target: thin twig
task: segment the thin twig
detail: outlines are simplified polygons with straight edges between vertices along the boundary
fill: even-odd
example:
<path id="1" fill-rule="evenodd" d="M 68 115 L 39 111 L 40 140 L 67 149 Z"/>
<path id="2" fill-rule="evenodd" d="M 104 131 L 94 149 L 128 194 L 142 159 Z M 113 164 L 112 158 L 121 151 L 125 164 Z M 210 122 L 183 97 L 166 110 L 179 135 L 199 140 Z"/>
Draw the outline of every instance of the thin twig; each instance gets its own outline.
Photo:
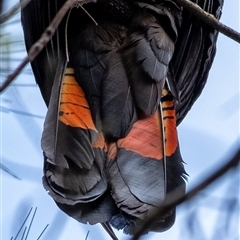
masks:
<path id="1" fill-rule="evenodd" d="M 10 19 L 13 15 L 17 13 L 20 8 L 24 8 L 31 0 L 23 0 L 21 1 L 15 5 L 6 13 L 0 16 L 0 24 L 4 23 L 5 22 Z"/>
<path id="2" fill-rule="evenodd" d="M 47 224 L 40 234 L 38 238 L 36 239 L 39 240 L 49 225 L 50 224 Z"/>
<path id="3" fill-rule="evenodd" d="M 7 26 L 15 24 L 19 24 L 20 23 L 20 19 L 18 19 L 14 20 L 5 22 L 2 24 L 1 23 L 1 28 L 3 26 Z"/>
<path id="4" fill-rule="evenodd" d="M 90 231 L 88 231 L 86 236 L 85 239 L 86 240 L 87 240 L 89 235 Z"/>
<path id="5" fill-rule="evenodd" d="M 27 240 L 31 227 L 36 214 L 37 208 L 38 207 L 36 207 L 31 220 L 30 223 L 30 224 L 28 228 L 27 234 L 26 235 L 25 240 Z"/>
<path id="6" fill-rule="evenodd" d="M 96 2 L 96 0 L 67 0 L 58 12 L 50 24 L 45 30 L 41 37 L 40 38 L 30 49 L 28 53 L 28 56 L 24 58 L 24 59 L 13 73 L 9 75 L 3 84 L 0 88 L 0 94 L 8 86 L 23 69 L 27 64 L 29 62 L 33 61 L 37 55 L 41 52 L 46 45 L 51 39 L 68 10 L 75 4 L 79 3 L 83 4 L 91 2 Z"/>
<path id="7" fill-rule="evenodd" d="M 19 180 L 21 180 L 21 178 L 20 178 L 8 168 L 4 165 L 5 164 L 0 163 L 0 169 L 1 169 L 12 176 L 13 177 Z"/>
<path id="8" fill-rule="evenodd" d="M 215 18 L 212 14 L 208 13 L 201 8 L 201 7 L 194 3 L 189 0 L 173 0 L 177 3 L 182 6 L 190 12 L 201 19 L 203 21 L 218 31 L 232 39 L 239 43 L 240 43 L 240 33 L 229 27 L 225 25 Z"/>
<path id="9" fill-rule="evenodd" d="M 23 232 L 21 240 L 23 240 L 27 229 L 27 228 L 26 226 Z"/>
<path id="10" fill-rule="evenodd" d="M 89 13 L 82 5 L 81 3 L 79 6 L 89 17 L 94 23 L 97 27 L 98 23 L 96 21 Z"/>
<path id="11" fill-rule="evenodd" d="M 21 226 L 14 239 L 15 240 L 16 240 L 24 225 L 30 215 L 31 212 L 33 208 L 31 206 L 31 208 L 23 222 Z M 11 237 L 11 239 L 12 239 L 12 238 Z"/>
<path id="12" fill-rule="evenodd" d="M 25 57 L 18 67 L 9 75 L 8 76 L 7 78 L 0 88 L 0 93 L 7 88 L 8 85 L 14 80 L 27 64 L 28 64 L 29 60 L 28 56 L 26 57 Z"/>
<path id="13" fill-rule="evenodd" d="M 178 205 L 186 202 L 190 200 L 195 196 L 202 190 L 209 186 L 211 184 L 216 180 L 222 176 L 229 170 L 234 167 L 235 167 L 239 164 L 240 158 L 240 148 L 239 148 L 230 160 L 225 163 L 222 167 L 218 169 L 212 174 L 207 178 L 186 194 L 184 196 L 180 197 L 177 198 L 173 192 L 170 197 L 171 201 L 167 204 L 162 204 L 164 205 L 159 206 L 159 210 L 157 211 L 150 217 L 148 219 L 143 225 L 139 231 L 130 239 L 132 240 L 138 240 L 146 231 L 151 225 L 153 223 L 157 216 L 163 215 L 169 211 L 171 209 Z"/>

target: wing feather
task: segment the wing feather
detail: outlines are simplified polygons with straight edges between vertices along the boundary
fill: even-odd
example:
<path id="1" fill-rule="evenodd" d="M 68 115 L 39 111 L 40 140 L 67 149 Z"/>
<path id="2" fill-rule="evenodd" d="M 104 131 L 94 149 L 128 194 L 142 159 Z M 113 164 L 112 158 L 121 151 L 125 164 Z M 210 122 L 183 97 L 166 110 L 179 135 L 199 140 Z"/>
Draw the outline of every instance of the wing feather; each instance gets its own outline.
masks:
<path id="1" fill-rule="evenodd" d="M 183 19 L 181 27 L 179 30 L 179 35 L 176 43 L 175 50 L 170 66 L 168 78 L 173 86 L 175 83 L 178 93 L 176 105 L 178 124 L 182 121 L 185 116 L 201 93 L 207 80 L 208 74 L 215 56 L 216 50 L 216 44 L 218 32 L 201 21 L 184 9 L 183 14 Z M 192 0 L 205 10 L 219 19 L 221 15 L 221 9 L 223 4 L 223 0 L 213 0 L 209 1 L 205 0 Z M 197 55 L 200 50 L 201 55 Z M 187 64 L 191 62 L 191 65 Z"/>
<path id="2" fill-rule="evenodd" d="M 130 28 L 130 34 L 126 41 L 120 49 L 123 55 L 123 59 L 125 64 L 135 104 L 144 114 L 151 114 L 155 113 L 160 103 L 161 93 L 166 79 L 168 66 L 174 51 L 174 43 L 165 30 L 161 26 L 162 22 L 165 22 L 168 17 L 166 14 L 162 13 L 157 17 L 153 16 L 150 12 L 143 10 L 134 15 Z M 144 3 L 144 7 L 146 10 L 149 5 L 145 4 Z M 163 14 L 164 18 L 163 20 L 162 14 Z"/>

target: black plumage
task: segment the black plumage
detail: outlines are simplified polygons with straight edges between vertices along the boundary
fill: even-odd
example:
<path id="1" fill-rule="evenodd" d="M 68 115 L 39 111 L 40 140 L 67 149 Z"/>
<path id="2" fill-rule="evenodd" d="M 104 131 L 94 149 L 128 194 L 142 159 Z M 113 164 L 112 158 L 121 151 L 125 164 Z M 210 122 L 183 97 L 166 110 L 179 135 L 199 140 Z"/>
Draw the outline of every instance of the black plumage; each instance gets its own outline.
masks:
<path id="1" fill-rule="evenodd" d="M 42 147 L 44 154 L 44 171 L 43 184 L 55 201 L 59 208 L 80 222 L 93 224 L 102 223 L 114 239 L 108 223 L 128 234 L 133 234 L 140 228 L 147 217 L 157 209 L 159 205 L 167 199 L 168 193 L 175 191 L 182 196 L 185 191 L 185 173 L 178 143 L 176 127 L 182 120 L 200 94 L 205 84 L 216 50 L 217 31 L 205 24 L 171 0 L 144 0 L 140 1 L 130 0 L 99 0 L 94 3 L 85 4 L 84 8 L 96 20 L 97 26 L 81 8 L 74 7 L 61 23 L 56 33 L 46 47 L 32 63 L 34 75 L 48 109 L 42 139 Z M 27 50 L 38 39 L 65 1 L 61 0 L 32 0 L 22 11 L 22 21 Z M 172 209 L 167 214 L 156 219 L 148 231 L 166 231 L 174 222 L 176 209 Z M 219 19 L 223 0 L 193 0 L 201 7 Z"/>

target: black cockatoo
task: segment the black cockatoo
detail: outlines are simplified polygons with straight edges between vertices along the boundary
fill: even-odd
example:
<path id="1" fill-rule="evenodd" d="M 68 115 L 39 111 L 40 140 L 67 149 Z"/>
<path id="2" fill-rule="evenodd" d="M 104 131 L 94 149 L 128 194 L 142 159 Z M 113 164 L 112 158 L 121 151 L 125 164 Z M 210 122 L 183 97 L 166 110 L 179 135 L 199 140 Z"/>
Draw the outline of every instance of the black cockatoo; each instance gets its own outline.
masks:
<path id="1" fill-rule="evenodd" d="M 217 31 L 202 22 L 172 0 L 97 0 L 82 7 L 74 6 L 64 18 L 54 36 L 43 51 L 32 61 L 32 67 L 36 80 L 48 109 L 42 137 L 42 146 L 44 157 L 44 169 L 43 184 L 60 209 L 80 222 L 93 224 L 100 223 L 115 237 L 111 231 L 110 225 L 129 234 L 133 234 L 140 229 L 147 217 L 157 210 L 160 204 L 168 200 L 169 193 L 181 195 L 185 194 L 185 181 L 186 175 L 180 153 L 176 127 L 180 123 L 202 91 L 215 55 L 217 35 Z M 38 40 L 45 29 L 66 0 L 32 0 L 22 11 L 22 22 L 27 50 Z M 149 231 L 164 231 L 171 227 L 175 219 L 175 208 L 154 220 Z M 223 0 L 192 0 L 205 10 L 219 19 Z M 97 25 L 89 16 L 96 20 Z"/>

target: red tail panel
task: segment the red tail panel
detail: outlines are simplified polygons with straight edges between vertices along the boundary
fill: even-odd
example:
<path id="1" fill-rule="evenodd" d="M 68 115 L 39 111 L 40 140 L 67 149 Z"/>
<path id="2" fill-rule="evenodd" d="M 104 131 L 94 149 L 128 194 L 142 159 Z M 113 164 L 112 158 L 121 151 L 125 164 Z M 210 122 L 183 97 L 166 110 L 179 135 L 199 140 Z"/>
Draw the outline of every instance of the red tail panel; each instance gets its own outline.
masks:
<path id="1" fill-rule="evenodd" d="M 70 68 L 67 68 L 63 80 L 60 99 L 59 118 L 60 121 L 67 125 L 69 125 L 73 127 L 79 127 L 85 129 L 89 129 L 96 130 L 96 129 L 92 120 L 91 114 L 88 103 L 85 97 L 85 95 L 82 89 L 77 83 L 74 76 L 74 70 Z"/>

